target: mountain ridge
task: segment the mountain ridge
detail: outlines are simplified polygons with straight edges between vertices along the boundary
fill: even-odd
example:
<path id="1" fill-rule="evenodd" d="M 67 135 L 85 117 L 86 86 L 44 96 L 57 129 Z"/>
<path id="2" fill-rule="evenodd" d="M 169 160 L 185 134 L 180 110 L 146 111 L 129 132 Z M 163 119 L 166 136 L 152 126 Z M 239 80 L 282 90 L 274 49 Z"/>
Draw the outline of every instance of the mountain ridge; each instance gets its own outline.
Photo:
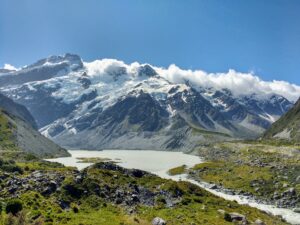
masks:
<path id="1" fill-rule="evenodd" d="M 128 65 L 120 61 L 107 59 L 99 60 L 89 63 L 83 62 L 79 56 L 70 54 L 62 56 L 53 56 L 39 61 L 25 68 L 1 77 L 0 91 L 17 102 L 26 106 L 36 119 L 39 129 L 45 136 L 66 147 L 77 148 L 101 149 L 106 148 L 153 149 L 160 150 L 164 149 L 188 151 L 200 143 L 209 143 L 214 139 L 219 140 L 230 139 L 257 138 L 276 120 L 293 105 L 289 100 L 277 94 L 261 95 L 253 93 L 251 95 L 237 96 L 229 89 L 215 89 L 211 87 L 198 86 L 188 80 L 177 83 L 171 82 L 160 68 L 154 67 L 148 64 L 141 64 L 135 63 Z M 18 78 L 11 82 L 11 76 Z"/>

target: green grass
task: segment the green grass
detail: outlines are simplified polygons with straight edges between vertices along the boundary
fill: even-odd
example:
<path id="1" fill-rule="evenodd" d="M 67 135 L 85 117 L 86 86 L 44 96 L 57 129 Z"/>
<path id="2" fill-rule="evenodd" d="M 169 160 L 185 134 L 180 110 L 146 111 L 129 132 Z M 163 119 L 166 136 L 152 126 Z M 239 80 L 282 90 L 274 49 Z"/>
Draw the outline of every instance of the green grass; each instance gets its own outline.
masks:
<path id="1" fill-rule="evenodd" d="M 83 157 L 78 157 L 80 158 L 75 158 L 79 161 L 77 162 L 84 163 L 97 163 L 101 162 L 112 161 L 112 160 L 108 158 L 94 157 L 85 158 Z"/>
<path id="2" fill-rule="evenodd" d="M 265 191 L 261 190 L 261 193 L 268 192 L 272 189 L 273 181 L 273 174 L 271 173 L 269 168 L 264 168 L 245 165 L 237 165 L 233 163 L 224 161 L 217 161 L 215 162 L 210 162 L 199 164 L 194 166 L 193 170 L 199 171 L 199 177 L 204 180 L 210 182 L 221 185 L 224 187 L 229 188 L 235 190 L 240 190 L 251 193 L 257 196 L 258 192 L 254 189 L 256 188 L 251 186 L 251 181 L 258 180 L 264 183 L 264 187 Z"/>
<path id="3" fill-rule="evenodd" d="M 294 187 L 299 192 L 299 186 L 296 185 L 296 180 L 299 175 L 300 177 L 300 155 L 295 150 L 295 146 L 287 144 L 283 146 L 274 144 L 271 145 L 264 142 L 259 142 L 251 141 L 249 142 L 230 142 L 214 144 L 205 149 L 200 149 L 199 152 L 202 156 L 206 158 L 207 162 L 195 166 L 191 169 L 197 172 L 196 173 L 195 178 L 214 183 L 230 189 L 248 192 L 257 197 L 267 200 L 271 198 L 275 192 L 280 193 L 284 192 L 287 188 Z"/>
<path id="4" fill-rule="evenodd" d="M 168 174 L 172 176 L 183 174 L 186 172 L 186 165 L 184 165 L 177 167 L 173 168 L 168 171 Z"/>
<path id="5" fill-rule="evenodd" d="M 298 148 L 300 147 L 300 143 L 296 143 L 298 142 L 292 140 L 278 139 L 262 139 L 260 140 L 249 140 L 239 141 L 236 143 L 240 142 L 248 144 L 252 144 L 255 145 L 259 144 L 273 146 L 280 147 L 284 146 L 285 147 L 294 147 Z"/>
<path id="6" fill-rule="evenodd" d="M 14 132 L 15 126 L 10 122 L 9 122 L 8 118 L 2 110 L 0 108 L 0 150 L 16 150 L 17 148 L 16 144 L 15 143 Z"/>
<path id="7" fill-rule="evenodd" d="M 299 144 L 300 132 L 299 128 L 300 122 L 300 102 L 299 100 L 291 110 L 290 110 L 278 120 L 274 123 L 272 124 L 271 128 L 266 131 L 263 137 L 265 139 L 270 139 L 274 138 L 273 136 L 281 132 L 286 129 L 290 131 L 291 141 Z"/>
<path id="8" fill-rule="evenodd" d="M 17 162 L 16 164 L 22 168 L 29 172 L 37 170 L 48 171 L 68 171 L 76 169 L 71 167 L 66 167 L 59 163 L 55 163 L 46 161 L 23 161 L 21 162 Z"/>
<path id="9" fill-rule="evenodd" d="M 134 216 L 126 214 L 120 206 L 115 206 L 111 204 L 105 203 L 94 196 L 94 198 L 87 199 L 79 204 L 73 203 L 69 210 L 62 210 L 55 199 L 56 198 L 46 198 L 38 193 L 33 192 L 29 192 L 19 196 L 23 204 L 25 215 L 25 224 L 35 224 L 33 223 L 39 221 L 43 224 L 49 225 L 52 224 L 83 225 L 111 225 L 122 224 L 126 225 L 143 224 L 150 224 L 140 219 L 137 221 Z M 1 224 L 5 224 L 9 216 L 3 212 L 1 218 Z M 90 203 L 96 200 L 99 207 L 95 207 Z M 78 209 L 75 212 L 74 208 Z"/>

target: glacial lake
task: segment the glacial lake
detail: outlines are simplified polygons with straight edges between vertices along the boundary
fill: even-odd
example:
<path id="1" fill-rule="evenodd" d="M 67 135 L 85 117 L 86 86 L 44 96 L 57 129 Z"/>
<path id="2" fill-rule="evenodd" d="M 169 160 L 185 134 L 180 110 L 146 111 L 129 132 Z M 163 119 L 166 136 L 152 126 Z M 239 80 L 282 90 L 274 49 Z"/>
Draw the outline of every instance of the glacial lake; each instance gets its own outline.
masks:
<path id="1" fill-rule="evenodd" d="M 199 182 L 189 179 L 184 175 L 172 176 L 168 175 L 167 171 L 172 168 L 183 165 L 191 167 L 198 163 L 205 162 L 200 157 L 192 155 L 185 154 L 181 152 L 154 151 L 152 150 L 108 150 L 98 151 L 76 150 L 68 150 L 72 157 L 66 157 L 51 159 L 46 159 L 47 161 L 58 162 L 68 166 L 76 167 L 80 170 L 91 165 L 93 163 L 81 163 L 78 158 L 91 158 L 96 157 L 109 159 L 115 162 L 119 165 L 125 168 L 132 169 L 132 168 L 139 169 L 155 174 L 163 178 L 177 180 L 184 180 L 193 183 L 222 198 L 233 201 L 236 201 L 240 204 L 246 204 L 253 207 L 274 215 L 281 216 L 288 222 L 292 224 L 300 224 L 300 213 L 292 212 L 294 210 L 278 208 L 272 205 L 268 205 L 259 203 L 252 199 L 244 196 L 234 195 L 227 194 L 210 188 L 210 184 L 203 182 Z"/>
<path id="2" fill-rule="evenodd" d="M 91 158 L 96 157 L 103 158 L 107 158 L 115 162 L 122 167 L 132 169 L 130 168 L 140 169 L 160 176 L 167 172 L 171 168 L 183 165 L 190 166 L 203 162 L 203 160 L 197 156 L 190 155 L 179 152 L 156 151 L 150 150 L 108 150 L 98 151 L 76 150 L 68 150 L 72 157 L 66 157 L 51 159 L 46 159 L 49 161 L 62 163 L 66 166 L 76 167 L 80 170 L 91 165 L 93 163 L 81 163 L 78 158 Z"/>

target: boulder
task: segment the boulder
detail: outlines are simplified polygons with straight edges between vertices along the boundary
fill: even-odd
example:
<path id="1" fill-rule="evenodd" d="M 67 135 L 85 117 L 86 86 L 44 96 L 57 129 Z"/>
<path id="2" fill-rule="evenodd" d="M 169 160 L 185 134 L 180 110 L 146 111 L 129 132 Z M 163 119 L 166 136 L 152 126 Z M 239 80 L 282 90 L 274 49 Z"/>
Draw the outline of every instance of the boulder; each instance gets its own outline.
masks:
<path id="1" fill-rule="evenodd" d="M 219 209 L 218 208 L 217 212 L 223 215 L 225 215 L 225 210 Z"/>
<path id="2" fill-rule="evenodd" d="M 211 184 L 209 188 L 213 190 L 217 189 L 219 187 L 215 184 Z"/>
<path id="3" fill-rule="evenodd" d="M 256 220 L 255 220 L 254 224 L 257 225 L 266 225 L 262 220 L 258 219 Z"/>
<path id="4" fill-rule="evenodd" d="M 132 175 L 133 176 L 137 178 L 139 178 L 143 177 L 146 173 L 147 172 L 141 171 L 143 170 L 133 169 L 131 173 Z"/>
<path id="5" fill-rule="evenodd" d="M 231 217 L 231 221 L 239 221 L 246 222 L 247 220 L 246 221 L 246 216 L 243 215 L 238 213 L 232 212 L 234 213 L 229 213 L 230 217 Z"/>
<path id="6" fill-rule="evenodd" d="M 42 192 L 42 195 L 47 196 L 45 195 L 49 195 L 53 193 L 57 190 L 57 183 L 54 181 L 50 181 L 47 187 L 44 188 Z"/>
<path id="7" fill-rule="evenodd" d="M 70 208 L 70 202 L 62 200 L 58 200 L 58 202 L 59 206 L 63 209 L 67 209 Z"/>
<path id="8" fill-rule="evenodd" d="M 81 175 L 78 175 L 75 177 L 75 181 L 77 184 L 82 182 L 83 178 Z"/>
<path id="9" fill-rule="evenodd" d="M 292 196 L 296 195 L 296 191 L 295 188 L 290 188 L 285 191 L 283 193 L 284 196 Z"/>
<path id="10" fill-rule="evenodd" d="M 152 221 L 152 225 L 166 225 L 166 223 L 163 219 L 159 217 L 155 217 Z"/>
<path id="11" fill-rule="evenodd" d="M 294 208 L 293 211 L 297 213 L 300 213 L 300 208 Z"/>

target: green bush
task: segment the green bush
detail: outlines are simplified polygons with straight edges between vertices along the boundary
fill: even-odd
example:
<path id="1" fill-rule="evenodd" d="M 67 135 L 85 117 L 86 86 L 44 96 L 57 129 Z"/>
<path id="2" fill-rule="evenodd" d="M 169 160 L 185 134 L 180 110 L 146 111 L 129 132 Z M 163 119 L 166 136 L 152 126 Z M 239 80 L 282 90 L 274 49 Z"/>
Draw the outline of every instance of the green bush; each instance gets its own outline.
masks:
<path id="1" fill-rule="evenodd" d="M 229 221 L 227 222 L 232 222 L 232 221 L 231 217 L 229 213 L 225 212 L 224 216 L 224 220 Z"/>
<path id="2" fill-rule="evenodd" d="M 73 210 L 74 213 L 78 213 L 79 211 L 78 207 L 77 206 L 73 206 L 72 210 Z"/>
<path id="3" fill-rule="evenodd" d="M 38 159 L 34 154 L 28 153 L 30 154 L 26 154 L 24 158 L 26 161 L 32 161 Z"/>
<path id="4" fill-rule="evenodd" d="M 17 173 L 22 174 L 23 172 L 22 168 L 21 168 L 15 164 L 15 161 L 11 160 L 6 160 L 0 159 L 0 169 L 6 172 L 14 173 L 15 172 L 19 172 Z"/>
<path id="5" fill-rule="evenodd" d="M 67 184 L 63 186 L 63 188 L 65 192 L 65 194 L 66 194 L 74 198 L 80 198 L 82 196 L 83 192 L 84 192 L 82 188 L 80 188 L 80 186 L 75 184 L 69 183 L 71 184 Z"/>
<path id="6" fill-rule="evenodd" d="M 14 199 L 10 200 L 8 203 L 7 201 L 6 208 L 6 212 L 7 214 L 12 213 L 14 215 L 15 215 L 23 209 L 22 202 L 18 199 Z"/>
<path id="7" fill-rule="evenodd" d="M 2 169 L 3 171 L 12 173 L 16 172 L 20 174 L 23 174 L 23 172 L 22 168 L 21 168 L 18 166 L 14 164 L 6 164 L 2 166 Z"/>

